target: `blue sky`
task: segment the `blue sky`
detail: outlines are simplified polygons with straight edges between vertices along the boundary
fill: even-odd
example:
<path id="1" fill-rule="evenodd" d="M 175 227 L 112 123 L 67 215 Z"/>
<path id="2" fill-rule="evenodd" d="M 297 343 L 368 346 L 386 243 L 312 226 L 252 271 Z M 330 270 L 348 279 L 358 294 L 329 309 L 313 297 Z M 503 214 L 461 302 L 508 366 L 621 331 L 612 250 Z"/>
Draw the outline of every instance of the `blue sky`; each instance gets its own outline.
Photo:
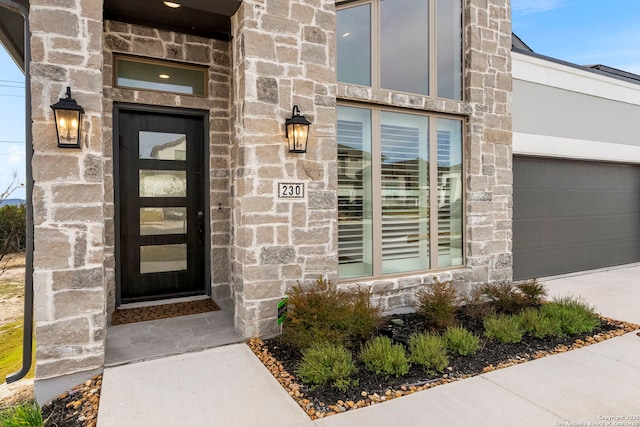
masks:
<path id="1" fill-rule="evenodd" d="M 530 47 L 537 53 L 583 65 L 592 64 L 602 64 L 640 74 L 640 0 L 512 0 L 513 31 Z M 0 48 L 0 191 L 4 190 L 9 183 L 12 172 L 17 171 L 20 180 L 24 183 L 24 94 L 23 90 L 24 76 L 2 48 Z M 13 197 L 25 198 L 24 190 L 17 190 Z"/>
<path id="2" fill-rule="evenodd" d="M 640 0 L 512 0 L 512 9 L 513 31 L 532 49 L 537 53 L 582 65 L 601 64 L 635 73 L 640 75 Z"/>
<path id="3" fill-rule="evenodd" d="M 12 173 L 16 172 L 21 183 L 25 183 L 25 150 L 24 141 L 25 130 L 24 107 L 24 75 L 2 47 L 0 49 L 0 193 L 4 192 L 11 181 Z M 25 198 L 25 189 L 19 189 L 9 197 L 14 198 Z"/>

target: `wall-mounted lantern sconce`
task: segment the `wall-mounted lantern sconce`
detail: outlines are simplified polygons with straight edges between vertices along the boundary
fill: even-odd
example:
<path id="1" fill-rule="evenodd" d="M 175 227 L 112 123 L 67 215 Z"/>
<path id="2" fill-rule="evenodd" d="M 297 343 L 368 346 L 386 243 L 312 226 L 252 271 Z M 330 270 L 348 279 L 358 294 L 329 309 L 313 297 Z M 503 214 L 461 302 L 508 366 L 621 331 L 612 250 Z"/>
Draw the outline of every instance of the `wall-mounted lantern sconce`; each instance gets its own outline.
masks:
<path id="1" fill-rule="evenodd" d="M 286 120 L 285 124 L 286 130 L 286 136 L 288 140 L 288 148 L 290 153 L 306 153 L 308 138 L 308 132 L 311 122 L 306 119 L 305 116 L 301 115 L 297 105 L 294 105 L 292 112 L 292 117 Z"/>
<path id="2" fill-rule="evenodd" d="M 53 109 L 56 126 L 58 142 L 58 147 L 65 148 L 81 148 L 81 139 L 82 117 L 84 113 L 84 109 L 76 103 L 76 102 L 71 96 L 71 89 L 67 86 L 65 98 L 60 98 L 60 101 L 50 106 Z"/>

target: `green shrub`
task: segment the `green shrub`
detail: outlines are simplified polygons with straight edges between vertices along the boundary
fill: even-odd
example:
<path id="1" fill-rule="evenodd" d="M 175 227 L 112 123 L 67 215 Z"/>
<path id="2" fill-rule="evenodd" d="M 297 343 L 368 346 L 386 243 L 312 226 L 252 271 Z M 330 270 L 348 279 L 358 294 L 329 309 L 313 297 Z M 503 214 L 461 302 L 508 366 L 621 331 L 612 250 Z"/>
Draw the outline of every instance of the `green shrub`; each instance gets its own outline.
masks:
<path id="1" fill-rule="evenodd" d="M 398 376 L 405 375 L 409 370 L 409 363 L 403 346 L 399 344 L 393 344 L 390 338 L 383 336 L 377 336 L 365 343 L 359 355 L 360 359 L 368 370 L 378 375 L 391 376 L 391 375 Z"/>
<path id="2" fill-rule="evenodd" d="M 435 282 L 427 285 L 425 289 L 417 292 L 416 297 L 419 305 L 418 310 L 421 313 L 438 328 L 445 328 L 454 325 L 456 321 L 455 312 L 457 308 L 457 304 L 458 296 L 452 282 L 440 282 L 436 280 Z"/>
<path id="3" fill-rule="evenodd" d="M 320 278 L 311 286 L 306 288 L 301 285 L 294 286 L 289 293 L 287 317 L 284 324 L 282 339 L 297 348 L 304 349 L 319 338 L 331 343 L 352 346 L 354 341 L 363 341 L 371 336 L 380 323 L 381 319 L 379 308 L 371 304 L 368 292 L 361 290 L 354 292 L 339 291 L 328 281 Z"/>
<path id="4" fill-rule="evenodd" d="M 488 338 L 494 339 L 502 343 L 519 343 L 522 339 L 522 329 L 518 317 L 511 315 L 500 314 L 498 315 L 491 315 L 484 320 L 485 334 Z"/>
<path id="5" fill-rule="evenodd" d="M 499 282 L 497 283 L 490 283 L 482 286 L 482 293 L 494 306 L 498 312 L 509 314 L 513 314 L 518 312 L 527 305 L 527 300 L 517 289 L 511 282 Z"/>
<path id="6" fill-rule="evenodd" d="M 516 287 L 524 297 L 527 306 L 538 306 L 542 304 L 544 298 L 547 295 L 547 291 L 543 284 L 539 283 L 535 278 L 531 280 L 524 281 L 522 282 L 516 283 Z"/>
<path id="7" fill-rule="evenodd" d="M 410 352 L 409 361 L 423 367 L 426 371 L 433 372 L 443 372 L 448 365 L 449 361 L 447 355 L 446 347 L 443 339 L 439 335 L 425 334 L 413 334 L 409 340 L 409 346 Z"/>
<path id="8" fill-rule="evenodd" d="M 449 327 L 446 331 L 443 337 L 447 348 L 450 352 L 459 354 L 465 356 L 474 354 L 480 349 L 480 342 L 479 338 L 469 331 L 462 327 L 456 327 Z"/>
<path id="9" fill-rule="evenodd" d="M 574 297 L 564 297 L 543 305 L 540 312 L 545 316 L 560 323 L 562 331 L 567 334 L 591 333 L 600 323 L 599 318 L 595 313 L 594 308 L 589 306 L 586 302 Z"/>
<path id="10" fill-rule="evenodd" d="M 26 247 L 26 208 L 24 204 L 19 205 L 6 205 L 0 207 L 0 254 L 6 254 L 24 252 Z"/>
<path id="11" fill-rule="evenodd" d="M 522 329 L 531 336 L 541 339 L 547 336 L 553 336 L 555 337 L 562 336 L 562 328 L 559 319 L 553 319 L 546 316 L 542 313 L 540 309 L 533 308 L 529 308 L 524 310 L 519 314 L 519 318 Z"/>
<path id="12" fill-rule="evenodd" d="M 357 370 L 350 352 L 343 345 L 336 345 L 325 342 L 315 342 L 303 352 L 303 357 L 296 371 L 297 375 L 305 382 L 315 387 L 322 386 L 328 384 L 341 391 L 345 391 L 351 386 L 357 385 L 357 380 L 351 379 Z"/>
<path id="13" fill-rule="evenodd" d="M 5 427 L 42 427 L 44 424 L 41 411 L 37 403 L 35 402 L 30 402 L 22 405 L 4 410 L 0 412 L 0 426 Z"/>

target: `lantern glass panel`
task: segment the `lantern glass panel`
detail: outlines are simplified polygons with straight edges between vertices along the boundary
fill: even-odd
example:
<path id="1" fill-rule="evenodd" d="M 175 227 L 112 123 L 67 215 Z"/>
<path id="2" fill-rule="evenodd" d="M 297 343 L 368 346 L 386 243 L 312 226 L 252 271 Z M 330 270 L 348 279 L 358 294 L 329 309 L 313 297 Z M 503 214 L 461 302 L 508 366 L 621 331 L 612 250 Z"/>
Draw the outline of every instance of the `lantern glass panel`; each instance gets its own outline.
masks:
<path id="1" fill-rule="evenodd" d="M 80 111 L 70 110 L 56 110 L 55 112 L 58 132 L 59 140 L 61 144 L 76 144 L 78 140 L 80 117 Z"/>
<path id="2" fill-rule="evenodd" d="M 306 152 L 306 145 L 308 134 L 308 125 L 304 124 L 298 124 L 294 123 L 288 125 L 289 150 L 293 152 Z"/>

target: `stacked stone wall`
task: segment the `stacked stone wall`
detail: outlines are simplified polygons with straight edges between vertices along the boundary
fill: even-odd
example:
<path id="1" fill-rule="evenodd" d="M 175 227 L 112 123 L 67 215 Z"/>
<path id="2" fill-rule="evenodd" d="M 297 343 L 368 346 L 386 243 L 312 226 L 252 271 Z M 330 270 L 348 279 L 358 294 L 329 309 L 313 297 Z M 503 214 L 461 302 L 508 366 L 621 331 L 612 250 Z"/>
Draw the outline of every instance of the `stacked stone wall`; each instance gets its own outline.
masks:
<path id="1" fill-rule="evenodd" d="M 336 77 L 335 72 L 335 10 L 333 1 L 245 0 L 232 20 L 234 83 L 232 172 L 233 176 L 233 239 L 232 270 L 236 311 L 236 329 L 246 337 L 257 335 L 266 336 L 278 333 L 276 305 L 291 285 L 316 279 L 320 276 L 336 279 L 337 265 L 337 220 L 335 114 Z M 284 121 L 290 117 L 294 104 L 312 122 L 307 154 L 291 154 L 286 148 Z M 277 187 L 279 182 L 303 182 L 306 194 L 303 199 L 278 199 Z"/>
<path id="2" fill-rule="evenodd" d="M 30 4 L 31 54 L 30 72 L 33 144 L 34 150 L 32 163 L 34 184 L 32 199 L 34 206 L 34 267 L 33 280 L 35 296 L 34 307 L 36 342 L 36 379 L 41 380 L 66 374 L 93 370 L 102 366 L 104 351 L 105 325 L 104 249 L 105 243 L 105 222 L 103 181 L 105 168 L 102 133 L 102 2 L 87 0 L 54 3 L 44 0 L 32 0 Z M 71 88 L 72 97 L 85 109 L 80 149 L 58 149 L 53 113 L 50 105 L 63 98 L 67 86 Z"/>
<path id="3" fill-rule="evenodd" d="M 465 98 L 472 111 L 468 119 L 465 151 L 466 155 L 467 191 L 466 211 L 467 229 L 467 264 L 473 271 L 473 283 L 490 282 L 512 279 L 512 127 L 511 98 L 512 88 L 511 65 L 511 21 L 510 2 L 506 0 L 468 0 L 468 7 L 464 9 L 466 47 L 465 52 Z"/>

